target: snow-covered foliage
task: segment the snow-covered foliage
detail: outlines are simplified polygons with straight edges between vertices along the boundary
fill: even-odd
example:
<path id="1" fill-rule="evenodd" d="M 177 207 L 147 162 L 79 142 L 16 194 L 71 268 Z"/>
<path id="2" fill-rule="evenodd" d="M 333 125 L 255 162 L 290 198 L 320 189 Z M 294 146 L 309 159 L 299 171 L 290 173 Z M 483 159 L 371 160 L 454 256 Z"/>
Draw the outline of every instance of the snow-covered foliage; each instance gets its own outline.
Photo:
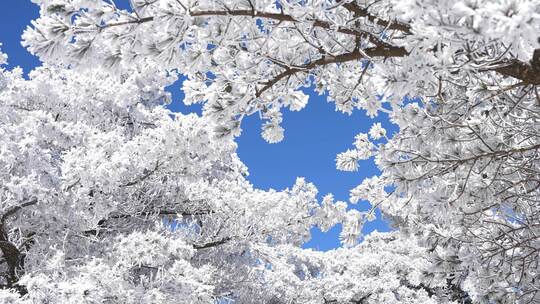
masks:
<path id="1" fill-rule="evenodd" d="M 24 33 L 24 43 L 44 60 L 64 62 L 81 66 L 107 65 L 116 70 L 152 60 L 152 65 L 168 70 L 176 69 L 190 77 L 184 86 L 186 103 L 205 102 L 205 114 L 217 122 L 217 135 L 238 134 L 241 117 L 257 112 L 267 121 L 263 126 L 263 137 L 271 143 L 283 139 L 281 109 L 301 110 L 308 100 L 300 88 L 313 85 L 319 93 L 327 92 L 330 100 L 335 102 L 337 110 L 348 113 L 357 108 L 365 109 L 370 117 L 397 107 L 405 95 L 435 95 L 439 88 L 456 87 L 469 92 L 479 83 L 516 83 L 514 78 L 530 84 L 540 84 L 540 77 L 526 63 L 539 45 L 537 31 L 540 26 L 540 4 L 538 0 L 460 1 L 416 0 L 314 0 L 308 1 L 240 0 L 204 0 L 198 1 L 176 0 L 133 0 L 132 11 L 117 9 L 112 1 L 33 0 L 41 5 L 41 17 Z"/>
<path id="2" fill-rule="evenodd" d="M 369 200 L 374 206 L 378 206 L 398 223 L 401 229 L 420 236 L 423 246 L 431 248 L 434 274 L 448 276 L 461 284 L 476 302 L 495 301 L 499 303 L 534 302 L 539 301 L 538 290 L 540 275 L 539 257 L 540 249 L 540 202 L 539 195 L 540 159 L 538 153 L 540 146 L 540 118 L 538 114 L 540 100 L 535 97 L 534 88 L 522 88 L 511 92 L 506 92 L 497 97 L 492 97 L 493 92 L 485 89 L 465 99 L 425 100 L 423 104 L 410 103 L 394 114 L 394 122 L 400 126 L 400 132 L 383 144 L 375 145 L 375 159 L 383 174 L 366 180 L 351 192 L 351 201 Z M 342 154 L 358 153 L 350 150 Z"/>
<path id="3" fill-rule="evenodd" d="M 24 44 L 45 62 L 69 65 L 70 71 L 39 69 L 27 83 L 14 72 L 3 72 L 0 81 L 5 114 L 2 120 L 3 201 L 10 241 L 2 245 L 3 254 L 29 245 L 24 278 L 32 278 L 32 269 L 43 270 L 48 278 L 55 273 L 31 258 L 32 249 L 40 256 L 63 257 L 85 251 L 97 261 L 118 249 L 109 245 L 140 230 L 162 233 L 182 233 L 181 241 L 196 252 L 180 254 L 194 269 L 184 268 L 197 292 L 189 302 L 204 301 L 211 295 L 241 301 L 293 302 L 312 301 L 311 292 L 323 293 L 322 303 L 416 301 L 446 301 L 440 292 L 429 288 L 447 288 L 448 299 L 479 303 L 540 303 L 539 113 L 540 109 L 540 0 L 285 0 L 131 0 L 132 10 L 118 9 L 111 0 L 32 0 L 41 5 L 41 15 L 24 34 Z M 238 135 L 243 117 L 257 112 L 264 120 L 262 135 L 270 144 L 283 140 L 282 109 L 301 110 L 308 101 L 301 88 L 312 87 L 335 103 L 337 110 L 347 113 L 362 108 L 370 118 L 384 111 L 400 129 L 391 135 L 379 124 L 355 138 L 354 147 L 336 156 L 337 168 L 355 172 L 361 160 L 374 159 L 383 174 L 367 179 L 351 191 L 351 202 L 369 200 L 373 209 L 365 213 L 347 210 L 346 203 L 334 203 L 330 195 L 318 204 L 314 187 L 301 180 L 290 190 L 280 192 L 255 190 L 242 178 L 246 171 L 234 154 L 235 147 L 230 135 Z M 378 206 L 407 237 L 387 242 L 412 244 L 409 257 L 418 251 L 429 260 L 422 276 L 398 277 L 404 292 L 382 285 L 375 291 L 355 292 L 354 284 L 327 294 L 322 283 L 338 263 L 327 256 L 356 260 L 356 252 L 369 253 L 354 246 L 363 222 L 372 219 Z M 189 77 L 183 85 L 187 103 L 204 103 L 204 118 L 177 115 L 174 119 L 159 105 L 167 98 L 162 88 L 176 71 Z M 310 227 L 317 225 L 325 229 L 339 222 L 345 224 L 340 238 L 349 247 L 326 255 L 297 249 L 308 237 Z M 261 276 L 274 284 L 235 293 L 222 286 L 243 288 L 255 266 L 267 273 Z M 309 260 L 306 265 L 328 257 L 328 264 L 314 266 L 314 272 L 294 272 L 291 260 Z M 19 261 L 8 261 L 9 279 L 18 277 Z M 177 216 L 159 227 L 155 221 L 170 211 Z M 175 262 L 156 257 L 160 269 L 170 269 Z M 39 242 L 40 232 L 52 230 L 59 232 Z M 406 272 L 415 273 L 418 266 L 412 256 Z M 274 259 L 269 262 L 253 253 L 255 249 Z M 118 83 L 109 78 L 109 73 L 123 75 Z M 73 241 L 74 235 L 87 231 L 82 241 Z M 279 267 L 295 273 L 287 280 L 286 271 L 273 271 Z M 353 280 L 356 269 L 341 278 Z M 392 276 L 395 268 L 385 269 L 385 275 Z M 165 298 L 169 289 L 156 289 Z M 427 249 L 415 248 L 414 239 Z M 111 266 L 123 262 L 109 258 Z M 203 265 L 214 268 L 199 272 Z M 235 276 L 244 272 L 245 281 Z"/>
<path id="4" fill-rule="evenodd" d="M 264 246 L 256 247 L 256 252 L 262 256 L 263 266 L 260 270 L 263 279 L 272 284 L 273 288 L 260 295 L 264 299 L 263 303 L 274 303 L 271 299 L 290 299 L 279 303 L 363 303 L 367 304 L 390 303 L 463 303 L 467 296 L 459 290 L 449 289 L 446 280 L 438 280 L 424 277 L 429 266 L 426 249 L 417 246 L 414 240 L 400 237 L 397 233 L 383 233 L 373 232 L 359 246 L 348 248 L 341 248 L 325 252 L 303 250 L 286 245 L 280 246 L 278 250 Z"/>
<path id="5" fill-rule="evenodd" d="M 367 292 L 352 275 L 340 273 L 340 285 L 323 291 L 320 287 L 328 285 L 348 253 L 360 265 L 353 270 L 363 272 L 359 267 L 378 269 L 380 260 L 363 260 L 360 249 L 353 247 L 331 254 L 304 252 L 300 246 L 310 238 L 310 228 L 317 227 L 325 231 L 338 223 L 344 223 L 343 241 L 352 247 L 359 238 L 361 223 L 367 215 L 354 210 L 347 212 L 347 203 L 334 201 L 330 194 L 318 203 L 316 187 L 299 178 L 292 188 L 282 191 L 262 191 L 253 188 L 245 179 L 246 169 L 235 154 L 236 146 L 232 139 L 216 141 L 211 135 L 206 118 L 172 113 L 165 108 L 170 95 L 162 89 L 176 78 L 160 71 L 144 72 L 132 69 L 127 73 L 112 77 L 100 69 L 92 69 L 85 73 L 46 65 L 33 71 L 29 80 L 22 79 L 19 68 L 12 71 L 1 70 L 0 110 L 3 114 L 0 119 L 1 215 L 2 289 L 0 303 L 219 303 L 230 300 L 236 303 L 325 303 L 325 299 L 337 298 L 336 287 L 348 292 L 341 294 L 339 300 L 352 302 L 360 296 L 379 298 L 436 299 L 417 280 L 409 282 L 406 276 L 418 276 L 427 263 L 415 245 L 394 241 L 395 235 L 371 237 L 378 246 L 373 253 L 398 246 L 395 253 L 401 261 L 394 266 L 365 273 L 366 279 L 374 280 Z M 384 289 L 378 288 L 376 282 L 386 270 L 395 282 Z M 293 268 L 318 267 L 318 277 L 307 277 Z M 407 263 L 410 254 L 419 263 Z M 354 291 L 348 290 L 350 284 L 357 284 Z"/>

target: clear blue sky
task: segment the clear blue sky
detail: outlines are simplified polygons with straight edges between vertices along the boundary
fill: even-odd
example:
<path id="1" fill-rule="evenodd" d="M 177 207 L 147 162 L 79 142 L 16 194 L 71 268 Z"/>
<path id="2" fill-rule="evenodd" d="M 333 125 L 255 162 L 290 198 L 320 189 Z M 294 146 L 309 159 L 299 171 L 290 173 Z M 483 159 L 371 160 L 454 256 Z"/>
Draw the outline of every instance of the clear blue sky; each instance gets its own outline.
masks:
<path id="1" fill-rule="evenodd" d="M 382 116 L 373 120 L 366 116 L 364 111 L 357 111 L 350 116 L 335 111 L 333 103 L 327 103 L 325 96 L 318 96 L 310 90 L 305 90 L 311 96 L 307 107 L 299 112 L 284 112 L 285 140 L 277 144 L 267 144 L 260 135 L 261 123 L 257 115 L 246 118 L 242 125 L 243 133 L 238 139 L 239 148 L 238 153 L 243 162 L 248 166 L 250 174 L 249 179 L 256 187 L 263 189 L 282 189 L 292 186 L 297 176 L 302 176 L 317 186 L 320 198 L 328 193 L 333 193 L 336 199 L 348 201 L 350 190 L 361 182 L 363 178 L 377 174 L 378 170 L 370 160 L 362 162 L 358 172 L 342 172 L 335 169 L 335 155 L 351 147 L 355 135 L 360 132 L 367 132 L 374 121 L 378 121 L 390 130 L 396 130 L 388 122 L 387 117 Z M 20 36 L 30 21 L 38 17 L 38 8 L 29 0 L 2 0 L 0 7 L 0 42 L 3 43 L 2 50 L 9 55 L 9 67 L 19 66 L 23 68 L 25 74 L 40 63 L 38 59 L 27 52 L 20 44 Z M 304 246 L 326 251 L 339 245 L 338 235 L 341 228 L 336 227 L 327 233 L 322 233 L 314 228 L 313 239 Z M 174 100 L 170 108 L 175 111 L 188 112 L 193 111 L 198 112 L 197 106 L 187 107 L 182 104 L 183 95 L 178 83 L 168 88 L 173 94 Z M 374 230 L 389 231 L 388 225 L 380 219 L 367 224 L 364 234 Z M 361 202 L 354 207 L 365 211 L 369 205 L 365 202 Z M 116 0 L 116 5 L 128 7 L 129 0 Z"/>

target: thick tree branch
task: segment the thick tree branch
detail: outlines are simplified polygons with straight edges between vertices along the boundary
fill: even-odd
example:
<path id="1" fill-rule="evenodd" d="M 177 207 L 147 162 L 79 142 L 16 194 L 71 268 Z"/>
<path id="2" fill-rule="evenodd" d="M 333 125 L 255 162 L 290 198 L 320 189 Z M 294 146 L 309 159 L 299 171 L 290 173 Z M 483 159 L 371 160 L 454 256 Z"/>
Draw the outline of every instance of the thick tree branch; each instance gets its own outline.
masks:
<path id="1" fill-rule="evenodd" d="M 341 54 L 337 56 L 324 56 L 319 59 L 304 65 L 288 68 L 284 71 L 265 83 L 263 83 L 263 87 L 256 93 L 256 97 L 260 97 L 264 92 L 281 80 L 302 71 L 308 71 L 317 67 L 328 65 L 328 64 L 348 62 L 366 58 L 365 54 L 370 57 L 403 57 L 408 54 L 405 48 L 401 47 L 386 46 L 382 47 L 377 47 L 365 49 L 361 51 L 359 49 L 349 53 Z"/>
<path id="2" fill-rule="evenodd" d="M 34 205 L 39 201 L 35 198 L 33 198 L 19 205 L 8 208 L 0 218 L 0 250 L 5 261 L 8 267 L 6 277 L 7 281 L 7 285 L 3 286 L 0 286 L 0 288 L 14 288 L 22 294 L 26 294 L 26 290 L 24 287 L 17 285 L 18 277 L 17 270 L 22 268 L 24 255 L 20 251 L 13 243 L 9 241 L 8 235 L 5 229 L 5 224 L 8 218 L 24 208 L 30 206 Z"/>
<path id="3" fill-rule="evenodd" d="M 329 22 L 317 19 L 299 20 L 290 15 L 278 13 L 262 12 L 254 10 L 248 10 L 220 10 L 198 11 L 189 12 L 189 16 L 196 17 L 227 16 L 249 17 L 256 18 L 261 18 L 284 22 L 299 23 L 309 21 L 307 22 L 312 22 L 312 26 L 329 30 L 334 30 L 340 33 L 360 37 L 366 37 L 373 43 L 379 46 L 386 45 L 386 43 L 370 32 L 342 27 L 337 27 Z M 150 16 L 150 17 L 141 18 L 134 20 L 107 24 L 102 26 L 97 26 L 101 30 L 105 28 L 133 24 L 140 24 L 153 21 L 154 17 Z"/>
<path id="4" fill-rule="evenodd" d="M 352 300 L 349 302 L 347 303 L 354 304 L 364 304 L 367 299 L 373 294 L 370 292 L 360 298 L 356 300 Z M 339 300 L 328 300 L 324 298 L 323 299 L 325 304 L 336 304 L 341 303 L 337 301 Z"/>
<path id="5" fill-rule="evenodd" d="M 3 227 L 7 218 L 14 214 L 20 210 L 26 207 L 34 205 L 37 203 L 37 199 L 33 198 L 19 205 L 11 207 L 6 211 L 4 213 L 1 217 L 0 220 L 0 228 L 4 228 Z"/>
<path id="6" fill-rule="evenodd" d="M 13 243 L 9 241 L 8 235 L 5 230 L 5 224 L 8 218 L 24 208 L 30 206 L 34 205 L 39 201 L 35 198 L 33 198 L 19 205 L 14 206 L 6 210 L 0 219 L 0 250 L 8 266 L 7 281 L 7 287 L 10 288 L 15 287 L 15 285 L 18 280 L 17 269 L 22 268 L 22 262 L 23 256 L 18 248 Z"/>
<path id="7" fill-rule="evenodd" d="M 534 65 L 529 64 L 516 59 L 507 60 L 507 64 L 492 70 L 502 75 L 512 77 L 522 81 L 526 84 L 540 85 L 540 50 L 535 50 L 535 55 L 531 61 Z M 353 30 L 345 28 L 337 28 L 338 32 L 358 37 L 368 37 L 370 41 L 378 47 L 363 50 L 369 57 L 403 57 L 409 54 L 403 47 L 397 47 L 381 40 L 369 32 Z M 355 3 L 349 3 L 342 5 L 347 9 L 355 13 L 355 16 L 365 17 L 369 20 L 386 28 L 399 30 L 408 35 L 412 34 L 410 25 L 399 22 L 391 22 L 369 14 L 365 8 L 361 8 Z M 211 11 L 195 13 L 191 14 L 195 16 L 227 15 L 238 16 L 250 16 L 251 11 L 233 11 L 229 12 Z M 320 60 L 328 63 L 319 64 L 315 62 L 299 69 L 291 69 L 277 76 L 273 84 L 284 78 L 296 73 L 303 69 L 309 69 L 319 65 L 334 63 L 329 60 Z M 266 13 L 260 13 L 255 16 L 276 20 L 294 22 L 300 22 L 290 16 L 286 15 Z M 336 56 L 336 62 L 345 62 L 365 58 L 360 54 L 355 54 L 355 56 Z M 331 24 L 325 21 L 313 20 L 314 27 L 319 27 L 327 29 L 331 29 Z M 343 61 L 338 57 L 350 57 Z M 263 88 L 258 96 L 264 91 L 269 88 Z"/>
<path id="8" fill-rule="evenodd" d="M 127 187 L 135 185 L 145 180 L 158 170 L 160 165 L 159 162 L 160 161 L 157 161 L 155 167 L 151 170 L 147 170 L 146 168 L 142 176 L 134 180 L 129 182 L 119 186 L 122 187 Z"/>
<path id="9" fill-rule="evenodd" d="M 240 9 L 238 10 L 218 10 L 196 11 L 188 12 L 189 16 L 196 17 L 225 16 L 234 16 L 269 19 L 284 22 L 299 23 L 309 21 L 315 27 L 336 31 L 340 33 L 362 38 L 366 38 L 377 47 L 364 50 L 369 56 L 378 57 L 401 57 L 409 55 L 403 47 L 396 47 L 382 40 L 372 33 L 366 31 L 336 26 L 327 21 L 315 19 L 299 20 L 290 15 L 280 13 L 260 12 L 253 9 Z M 482 71 L 494 71 L 504 76 L 515 78 L 522 81 L 526 84 L 540 85 L 540 50 L 536 50 L 530 64 L 521 61 L 517 59 L 509 59 L 493 68 L 488 68 Z M 354 13 L 354 17 L 364 17 L 374 23 L 392 30 L 398 30 L 407 35 L 412 35 L 411 25 L 402 22 L 385 20 L 373 15 L 368 12 L 367 8 L 362 7 L 353 2 L 343 4 L 344 8 Z M 288 69 L 266 85 L 257 93 L 257 97 L 259 96 L 271 86 L 279 81 L 304 69 L 309 69 L 321 64 L 316 64 L 317 61 L 300 68 L 292 68 Z M 99 26 L 100 30 L 104 28 L 132 24 L 140 24 L 153 21 L 154 17 L 151 16 L 129 21 L 107 24 L 103 26 Z M 357 60 L 364 57 L 359 54 L 354 54 L 357 56 L 345 61 Z M 373 54 L 368 54 L 372 50 L 378 50 Z"/>
<path id="10" fill-rule="evenodd" d="M 7 239 L 3 232 L 0 236 L 0 250 L 2 253 L 2 255 L 6 262 L 8 267 L 7 272 L 7 283 L 8 287 L 12 287 L 18 280 L 17 269 L 21 269 L 21 253 L 17 247 L 12 243 L 7 240 Z"/>
<path id="11" fill-rule="evenodd" d="M 400 22 L 396 21 L 388 21 L 377 17 L 369 13 L 367 9 L 362 7 L 358 6 L 358 3 L 353 2 L 343 4 L 343 7 L 350 11 L 354 13 L 355 17 L 365 17 L 370 21 L 376 24 L 384 27 L 391 30 L 398 30 L 403 32 L 407 34 L 412 34 L 411 30 L 411 26 L 405 23 Z"/>
<path id="12" fill-rule="evenodd" d="M 538 65 L 532 65 L 528 63 L 515 59 L 506 60 L 501 64 L 494 68 L 488 68 L 485 70 L 492 70 L 497 72 L 502 75 L 512 77 L 521 80 L 525 84 L 540 85 L 540 62 L 535 61 L 534 55 L 532 60 L 530 62 Z M 540 50 L 535 50 L 535 54 L 540 53 Z"/>
<path id="13" fill-rule="evenodd" d="M 100 229 L 106 228 L 107 221 L 114 219 L 123 219 L 145 217 L 159 215 L 163 216 L 168 215 L 177 215 L 189 217 L 190 216 L 198 216 L 209 215 L 215 212 L 211 210 L 200 210 L 186 211 L 164 210 L 160 210 L 155 212 L 149 211 L 151 212 L 143 212 L 135 214 L 116 214 L 112 215 L 105 219 L 105 218 L 98 221 L 96 229 L 86 230 L 82 233 L 87 236 L 97 236 Z"/>
<path id="14" fill-rule="evenodd" d="M 196 249 L 204 249 L 218 246 L 226 243 L 232 239 L 231 237 L 225 237 L 225 238 L 215 241 L 207 243 L 201 244 L 196 244 L 192 246 Z"/>
<path id="15" fill-rule="evenodd" d="M 346 34 L 359 37 L 368 37 L 371 42 L 377 45 L 384 45 L 385 43 L 373 34 L 369 32 L 360 30 L 354 30 L 349 28 L 337 27 L 329 22 L 321 20 L 315 19 L 299 20 L 290 15 L 278 13 L 260 12 L 253 10 L 231 10 L 229 11 L 207 11 L 191 12 L 190 15 L 195 17 L 199 16 L 203 17 L 210 16 L 234 16 L 255 17 L 274 20 L 284 22 L 299 23 L 309 21 L 307 22 L 312 22 L 312 26 L 325 29 L 334 30 L 340 33 Z"/>

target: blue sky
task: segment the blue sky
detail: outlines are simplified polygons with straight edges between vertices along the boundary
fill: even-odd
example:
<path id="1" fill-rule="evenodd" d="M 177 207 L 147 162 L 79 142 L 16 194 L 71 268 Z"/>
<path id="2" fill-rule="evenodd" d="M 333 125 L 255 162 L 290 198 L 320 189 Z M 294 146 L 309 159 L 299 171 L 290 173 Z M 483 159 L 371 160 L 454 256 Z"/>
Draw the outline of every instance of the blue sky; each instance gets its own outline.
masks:
<path id="1" fill-rule="evenodd" d="M 296 177 L 300 176 L 315 184 L 319 190 L 319 198 L 328 193 L 333 193 L 336 199 L 348 201 L 349 190 L 359 184 L 363 178 L 378 174 L 378 170 L 370 160 L 361 162 L 359 172 L 342 172 L 335 169 L 335 155 L 351 147 L 355 135 L 360 132 L 367 132 L 373 122 L 378 121 L 390 130 L 396 130 L 388 124 L 388 118 L 384 116 L 372 120 L 362 111 L 356 111 L 351 116 L 335 111 L 333 103 L 328 103 L 324 96 L 317 96 L 312 90 L 306 89 L 311 98 L 306 108 L 299 112 L 284 112 L 285 140 L 277 144 L 267 144 L 260 135 L 261 122 L 256 114 L 245 119 L 242 124 L 243 133 L 237 140 L 239 146 L 238 153 L 243 162 L 248 166 L 250 174 L 249 179 L 256 187 L 263 189 L 283 189 L 293 185 Z M 25 74 L 40 63 L 38 59 L 27 52 L 20 44 L 21 34 L 31 20 L 37 18 L 39 14 L 38 7 L 29 0 L 3 0 L 0 6 L 0 40 L 3 52 L 8 54 L 10 67 L 19 66 L 23 68 Z M 339 246 L 338 236 L 341 227 L 336 227 L 327 233 L 322 233 L 314 228 L 312 240 L 304 246 L 325 251 Z M 185 107 L 182 102 L 183 95 L 179 83 L 168 88 L 173 94 L 173 103 L 170 108 L 184 113 L 198 110 L 197 106 Z M 389 231 L 388 225 L 380 219 L 367 224 L 364 234 L 374 230 Z M 364 211 L 369 205 L 365 202 L 361 202 L 354 207 Z M 127 7 L 128 0 L 116 0 L 117 5 Z"/>

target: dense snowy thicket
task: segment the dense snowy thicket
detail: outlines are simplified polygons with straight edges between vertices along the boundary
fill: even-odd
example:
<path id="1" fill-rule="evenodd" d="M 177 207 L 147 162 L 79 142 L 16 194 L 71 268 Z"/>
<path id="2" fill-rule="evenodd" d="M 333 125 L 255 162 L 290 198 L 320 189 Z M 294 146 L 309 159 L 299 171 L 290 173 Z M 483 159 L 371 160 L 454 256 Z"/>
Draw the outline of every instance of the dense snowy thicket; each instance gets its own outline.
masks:
<path id="1" fill-rule="evenodd" d="M 397 234 L 373 236 L 373 243 L 335 252 L 323 253 L 300 250 L 300 245 L 309 239 L 310 229 L 316 226 L 325 231 L 338 223 L 344 223 L 342 238 L 352 244 L 359 236 L 363 214 L 355 210 L 348 211 L 346 202 L 334 202 L 330 195 L 318 203 L 316 188 L 302 179 L 285 192 L 255 190 L 245 179 L 246 169 L 235 154 L 236 144 L 230 139 L 217 141 L 211 137 L 206 118 L 173 113 L 165 108 L 170 95 L 162 89 L 175 79 L 157 71 L 129 71 L 118 79 L 97 68 L 84 73 L 47 66 L 32 71 L 30 80 L 23 80 L 20 70 L 1 71 L 1 138 L 2 193 L 1 241 L 3 285 L 2 302 L 13 303 L 209 303 L 230 299 L 240 303 L 280 302 L 321 303 L 328 301 L 351 301 L 368 295 L 373 304 L 381 298 L 390 298 L 395 292 L 406 301 L 432 301 L 425 290 L 420 287 L 422 274 L 428 263 L 420 248 L 410 241 L 399 242 Z M 442 282 L 432 286 L 446 299 Z M 346 261 L 359 264 L 349 271 L 342 263 Z M 368 260 L 360 253 L 365 250 L 373 257 Z M 363 275 L 365 280 L 360 281 L 350 271 Z M 375 255 L 380 251 L 388 252 L 383 256 Z"/>
<path id="2" fill-rule="evenodd" d="M 2 191 L 1 248 L 4 261 L 4 290 L 0 297 L 6 303 L 172 303 L 540 303 L 540 159 L 540 91 L 540 1 L 536 0 L 398 0 L 256 0 L 132 0 L 130 12 L 117 8 L 112 0 L 32 0 L 41 6 L 41 15 L 23 35 L 23 43 L 46 63 L 24 81 L 18 70 L 1 70 L 0 82 Z M 368 134 L 357 134 L 352 148 L 335 157 L 339 170 L 358 170 L 360 161 L 373 159 L 382 172 L 351 190 L 351 203 L 368 200 L 374 209 L 363 213 L 350 208 L 346 202 L 334 202 L 331 194 L 317 202 L 315 187 L 301 179 L 289 189 L 280 192 L 255 190 L 245 179 L 247 170 L 235 154 L 234 136 L 239 134 L 243 116 L 257 114 L 263 118 L 262 135 L 270 144 L 283 140 L 282 109 L 301 110 L 308 102 L 304 86 L 325 94 L 344 114 L 363 108 L 371 118 L 384 111 L 400 130 L 391 135 L 376 123 Z M 180 73 L 188 77 L 183 86 L 187 103 L 203 103 L 203 117 L 170 113 L 165 107 L 170 96 L 163 90 Z M 341 222 L 343 247 L 326 253 L 300 249 L 314 226 L 326 230 Z M 400 232 L 369 235 L 357 246 L 363 222 L 372 220 L 378 207 Z"/>

